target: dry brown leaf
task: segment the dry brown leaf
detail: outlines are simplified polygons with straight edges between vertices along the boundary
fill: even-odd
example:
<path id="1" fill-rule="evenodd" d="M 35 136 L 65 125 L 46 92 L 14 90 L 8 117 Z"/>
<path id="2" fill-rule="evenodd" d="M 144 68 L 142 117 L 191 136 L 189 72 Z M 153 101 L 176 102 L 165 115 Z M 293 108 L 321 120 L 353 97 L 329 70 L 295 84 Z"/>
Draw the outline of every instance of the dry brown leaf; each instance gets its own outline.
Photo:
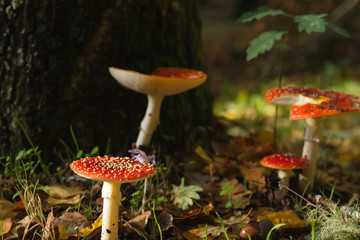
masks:
<path id="1" fill-rule="evenodd" d="M 262 219 L 270 219 L 274 226 L 280 223 L 288 223 L 282 228 L 287 229 L 295 229 L 307 226 L 308 222 L 304 220 L 301 220 L 297 215 L 294 210 L 285 210 L 277 212 L 268 214 L 263 216 L 258 216 L 256 221 L 260 221 Z"/>
<path id="2" fill-rule="evenodd" d="M 172 227 L 173 225 L 173 216 L 169 213 L 165 211 L 156 216 L 160 226 L 161 230 L 161 231 L 165 231 Z"/>
<path id="3" fill-rule="evenodd" d="M 195 235 L 202 238 L 205 238 L 210 235 L 211 236 L 215 238 L 219 236 L 223 231 L 222 227 L 220 226 L 214 226 L 206 224 L 200 224 L 199 227 L 200 231 L 197 231 Z"/>
<path id="4" fill-rule="evenodd" d="M 2 235 L 3 236 L 8 233 L 11 229 L 12 225 L 12 221 L 10 217 L 7 218 L 1 219 L 0 220 L 0 239 L 2 239 Z"/>
<path id="5" fill-rule="evenodd" d="M 60 238 L 58 239 L 67 239 L 69 236 L 76 235 L 78 231 L 87 227 L 91 227 L 91 225 L 85 216 L 84 216 L 78 212 L 66 212 L 59 217 L 55 219 L 55 225 L 58 227 L 59 231 Z"/>
<path id="6" fill-rule="evenodd" d="M 272 145 L 273 139 L 273 133 L 267 130 L 262 130 L 249 136 L 244 136 L 240 138 L 235 137 L 229 141 L 229 147 L 235 158 L 240 162 L 248 164 L 251 163 L 255 163 L 259 161 L 263 157 L 271 154 L 275 152 L 273 144 Z"/>
<path id="7" fill-rule="evenodd" d="M 80 230 L 79 232 L 79 236 L 81 237 L 85 237 L 92 233 L 95 230 L 100 227 L 101 227 L 102 223 L 102 213 L 98 218 L 92 225 L 91 227 L 87 227 Z"/>
<path id="8" fill-rule="evenodd" d="M 41 188 L 50 196 L 50 197 L 58 199 L 64 199 L 72 197 L 78 195 L 82 195 L 85 191 L 80 190 L 72 188 L 67 187 L 62 185 L 52 185 L 50 186 L 45 186 Z"/>
<path id="9" fill-rule="evenodd" d="M 205 210 L 204 208 L 194 210 L 190 210 L 189 212 L 181 214 L 182 219 L 183 218 L 187 218 L 192 217 L 196 215 L 205 213 L 206 210 L 207 213 L 213 210 L 214 206 L 210 203 L 209 205 L 205 206 Z"/>
<path id="10" fill-rule="evenodd" d="M 138 216 L 137 216 L 132 219 L 128 221 L 125 221 L 125 225 L 124 223 L 123 226 L 128 232 L 135 231 L 141 236 L 141 235 L 139 232 L 139 231 L 146 236 L 147 236 L 145 229 L 148 222 L 149 216 L 150 218 L 151 212 L 149 211 L 147 211 L 142 214 Z"/>
<path id="11" fill-rule="evenodd" d="M 245 226 L 250 222 L 250 220 L 249 216 L 250 212 L 247 214 L 246 214 L 235 216 L 231 216 L 231 217 L 227 219 L 223 219 L 223 223 L 226 225 L 230 225 L 231 227 L 232 232 L 237 235 L 240 235 L 241 229 Z M 219 222 L 219 220 L 216 221 Z"/>
<path id="12" fill-rule="evenodd" d="M 55 226 L 54 221 L 55 220 L 54 215 L 52 210 L 51 210 L 47 217 L 47 220 L 45 225 L 45 229 L 43 229 L 43 238 L 46 239 L 58 239 L 59 235 L 59 232 L 57 227 Z"/>
<path id="13" fill-rule="evenodd" d="M 205 238 L 200 237 L 199 238 L 196 234 L 200 231 L 202 230 L 198 228 L 197 229 L 193 229 L 183 233 L 183 237 L 184 237 L 188 240 L 202 240 Z M 211 240 L 215 239 L 214 237 L 210 236 L 209 236 L 205 239 Z"/>
<path id="14" fill-rule="evenodd" d="M 255 187 L 259 190 L 265 187 L 265 183 L 266 185 L 264 174 L 265 168 L 256 164 L 255 164 L 248 166 L 244 165 L 240 165 L 239 168 L 242 174 L 249 184 L 249 186 L 250 188 Z"/>
<path id="15" fill-rule="evenodd" d="M 56 205 L 66 204 L 70 205 L 74 205 L 78 203 L 85 197 L 83 194 L 82 198 L 80 195 L 76 195 L 68 198 L 54 198 L 49 196 L 48 201 L 49 204 Z"/>
<path id="16" fill-rule="evenodd" d="M 253 192 L 249 190 L 248 190 L 245 192 L 233 194 L 231 197 L 232 203 L 234 206 L 235 204 L 239 199 L 241 201 L 240 205 L 235 207 L 238 207 L 242 209 L 246 208 L 249 205 Z"/>
<path id="17" fill-rule="evenodd" d="M 43 191 L 45 191 L 49 196 L 47 202 L 50 204 L 54 205 L 67 204 L 71 205 L 79 203 L 84 196 L 84 191 L 72 188 L 67 187 L 62 185 L 52 185 L 50 186 L 46 186 L 42 187 Z"/>
<path id="18" fill-rule="evenodd" d="M 24 227 L 30 224 L 31 223 L 31 219 L 30 216 L 25 216 L 25 217 L 17 222 L 20 227 Z"/>
<path id="19" fill-rule="evenodd" d="M 0 200 L 0 220 L 3 219 L 7 218 L 12 217 L 14 213 L 13 214 L 13 210 L 14 204 L 13 203 L 7 200 Z"/>

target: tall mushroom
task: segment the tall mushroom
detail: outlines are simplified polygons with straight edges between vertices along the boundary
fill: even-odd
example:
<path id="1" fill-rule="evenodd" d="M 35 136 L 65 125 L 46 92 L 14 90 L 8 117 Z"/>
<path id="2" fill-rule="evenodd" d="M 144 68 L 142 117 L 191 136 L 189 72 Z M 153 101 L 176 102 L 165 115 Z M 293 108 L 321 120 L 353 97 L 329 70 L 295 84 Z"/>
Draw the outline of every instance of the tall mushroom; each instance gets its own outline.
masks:
<path id="1" fill-rule="evenodd" d="M 70 164 L 70 168 L 76 173 L 81 176 L 92 180 L 103 181 L 102 196 L 104 198 L 103 209 L 102 223 L 101 240 L 118 240 L 118 221 L 119 211 L 118 209 L 121 203 L 121 198 L 122 198 L 120 189 L 121 183 L 124 183 L 138 181 L 152 176 L 156 173 L 156 169 L 152 164 L 141 163 L 133 159 L 126 157 L 112 157 L 105 156 L 101 157 L 91 157 L 85 158 L 75 161 Z"/>
<path id="2" fill-rule="evenodd" d="M 109 70 L 114 79 L 118 81 L 118 83 L 125 87 L 140 93 L 146 94 L 148 99 L 148 103 L 145 115 L 140 125 L 140 131 L 136 143 L 136 147 L 144 146 L 148 146 L 150 142 L 153 133 L 159 124 L 160 122 L 160 110 L 162 101 L 165 95 L 167 96 L 181 93 L 196 87 L 202 84 L 206 80 L 207 76 L 204 72 L 183 68 L 161 67 L 156 69 L 149 75 L 140 73 L 133 71 L 125 70 L 113 67 L 110 67 Z"/>
<path id="3" fill-rule="evenodd" d="M 291 153 L 283 153 L 279 154 L 275 154 L 271 155 L 265 157 L 260 160 L 260 163 L 262 166 L 278 170 L 278 177 L 280 182 L 284 185 L 288 187 L 289 185 L 289 178 L 295 175 L 292 170 L 297 169 L 303 169 L 307 168 L 311 165 L 310 164 L 308 159 Z"/>
<path id="4" fill-rule="evenodd" d="M 309 181 L 309 191 L 313 188 L 316 165 L 318 145 L 322 138 L 321 128 L 322 116 L 355 113 L 360 112 L 360 97 L 348 94 L 327 90 L 323 90 L 308 88 L 285 87 L 283 88 L 275 88 L 270 90 L 265 93 L 265 99 L 272 104 L 286 106 L 292 106 L 290 116 L 290 120 L 306 119 L 306 127 L 304 137 L 304 144 L 302 156 L 308 158 L 311 166 L 303 171 L 303 175 L 305 179 L 300 182 L 303 189 Z"/>

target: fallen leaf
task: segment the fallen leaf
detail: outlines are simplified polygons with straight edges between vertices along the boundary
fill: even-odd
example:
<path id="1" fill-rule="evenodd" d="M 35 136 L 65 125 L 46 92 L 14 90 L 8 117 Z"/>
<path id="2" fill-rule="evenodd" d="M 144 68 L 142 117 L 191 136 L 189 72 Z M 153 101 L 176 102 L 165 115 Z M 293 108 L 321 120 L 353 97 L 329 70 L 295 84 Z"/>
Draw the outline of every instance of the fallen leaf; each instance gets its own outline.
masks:
<path id="1" fill-rule="evenodd" d="M 241 173 L 244 177 L 249 185 L 249 188 L 255 187 L 259 190 L 265 187 L 266 181 L 265 183 L 265 178 L 264 174 L 265 168 L 261 166 L 257 165 L 259 164 L 257 163 L 249 166 L 244 164 L 239 166 L 239 168 Z"/>
<path id="2" fill-rule="evenodd" d="M 78 231 L 87 227 L 91 227 L 91 225 L 85 216 L 78 212 L 66 212 L 59 217 L 55 219 L 55 225 L 58 227 L 59 231 L 59 240 L 66 239 L 70 236 L 75 236 L 78 232 Z"/>
<path id="3" fill-rule="evenodd" d="M 185 180 L 183 177 L 181 180 L 181 184 L 178 186 L 173 185 L 173 188 L 171 193 L 174 194 L 174 203 L 178 205 L 182 210 L 188 209 L 190 205 L 191 207 L 193 204 L 193 199 L 197 200 L 200 199 L 200 195 L 196 192 L 200 192 L 204 189 L 196 185 L 193 185 L 185 186 Z"/>
<path id="4" fill-rule="evenodd" d="M 219 236 L 223 231 L 222 227 L 220 226 L 215 226 L 204 224 L 200 224 L 199 227 L 200 231 L 197 231 L 195 235 L 202 238 L 205 238 L 210 235 L 215 238 Z M 228 229 L 228 227 L 225 228 Z"/>
<path id="5" fill-rule="evenodd" d="M 126 221 L 124 219 L 125 223 L 124 222 L 123 226 L 127 232 L 131 232 L 134 231 L 138 233 L 141 237 L 142 235 L 146 236 L 148 235 L 145 229 L 148 222 L 149 216 L 150 218 L 151 212 L 149 211 L 147 211 L 142 214 L 133 218 L 132 220 Z"/>
<path id="6" fill-rule="evenodd" d="M 198 228 L 197 229 L 193 229 L 183 233 L 183 237 L 184 237 L 188 240 L 202 240 L 205 238 L 200 237 L 199 238 L 196 234 L 200 231 L 202 230 Z M 209 240 L 213 240 L 215 238 L 211 236 L 206 237 L 205 239 Z"/>
<path id="7" fill-rule="evenodd" d="M 253 192 L 249 190 L 248 190 L 245 192 L 241 193 L 233 194 L 231 198 L 232 200 L 233 205 L 241 209 L 243 209 L 247 207 L 250 203 Z M 239 200 L 240 201 L 240 205 L 236 205 L 236 204 Z"/>
<path id="8" fill-rule="evenodd" d="M 51 197 L 61 199 L 68 198 L 76 195 L 80 195 L 84 193 L 84 191 L 72 188 L 67 187 L 62 185 L 53 185 L 49 186 L 45 186 L 41 188 Z"/>
<path id="9" fill-rule="evenodd" d="M 236 137 L 229 141 L 229 147 L 236 159 L 240 162 L 249 164 L 258 162 L 264 156 L 273 154 L 275 151 L 274 147 L 272 143 L 273 139 L 273 133 L 267 130 L 263 130 L 253 134 L 249 136 L 244 136 L 240 138 Z"/>
<path id="10" fill-rule="evenodd" d="M 25 210 L 25 207 L 23 201 L 18 201 L 14 203 L 13 211 Z"/>
<path id="11" fill-rule="evenodd" d="M 165 231 L 174 226 L 173 223 L 173 217 L 170 213 L 166 212 L 161 212 L 157 217 L 157 219 L 159 223 L 161 231 Z"/>
<path id="12" fill-rule="evenodd" d="M 307 226 L 308 225 L 308 221 L 302 220 L 298 217 L 294 210 L 285 210 L 277 212 L 268 214 L 263 216 L 258 216 L 256 221 L 260 221 L 262 219 L 270 219 L 274 226 L 280 223 L 284 223 L 288 224 L 282 227 L 285 229 L 295 229 Z"/>
<path id="13" fill-rule="evenodd" d="M 234 216 L 231 216 L 231 217 L 227 219 L 223 219 L 223 223 L 226 225 L 230 225 L 233 233 L 237 235 L 240 235 L 240 232 L 243 227 L 247 225 L 250 221 L 249 214 L 250 216 L 251 210 L 246 214 Z M 219 223 L 220 223 L 219 219 L 214 220 Z"/>
<path id="14" fill-rule="evenodd" d="M 57 228 L 54 224 L 54 215 L 52 210 L 51 210 L 47 217 L 47 220 L 44 228 L 42 231 L 42 237 L 45 239 L 58 239 L 59 235 L 59 233 L 58 226 Z"/>
<path id="15" fill-rule="evenodd" d="M 0 218 L 0 239 L 4 239 L 1 237 L 8 233 L 11 229 L 12 225 L 12 221 L 10 217 L 6 218 L 1 220 Z"/>
<path id="16" fill-rule="evenodd" d="M 66 198 L 54 198 L 50 196 L 49 195 L 48 202 L 50 204 L 55 205 L 59 205 L 64 204 L 73 205 L 78 203 L 86 196 L 75 195 L 77 196 L 74 196 Z"/>
<path id="17" fill-rule="evenodd" d="M 0 220 L 3 219 L 11 217 L 14 215 L 13 210 L 14 204 L 11 202 L 7 200 L 0 200 Z"/>
<path id="18" fill-rule="evenodd" d="M 188 212 L 181 215 L 182 218 L 187 218 L 192 217 L 199 214 L 207 213 L 213 210 L 214 206 L 210 203 L 209 205 L 205 206 L 205 208 L 195 209 L 197 210 L 192 210 Z"/>
<path id="19" fill-rule="evenodd" d="M 101 227 L 102 223 L 102 213 L 98 218 L 92 225 L 91 227 L 87 227 L 80 230 L 79 232 L 79 236 L 81 237 L 85 237 L 92 233 L 94 230 L 100 227 Z"/>
<path id="20" fill-rule="evenodd" d="M 214 161 L 213 159 L 209 157 L 209 156 L 204 150 L 201 146 L 197 146 L 195 150 L 195 153 L 202 159 L 209 164 L 213 163 Z"/>
<path id="21" fill-rule="evenodd" d="M 59 204 L 74 204 L 79 203 L 84 196 L 80 197 L 80 196 L 84 194 L 84 191 L 72 188 L 67 187 L 62 185 L 53 185 L 49 186 L 45 186 L 41 189 L 49 195 L 48 202 L 50 204 L 56 205 Z"/>

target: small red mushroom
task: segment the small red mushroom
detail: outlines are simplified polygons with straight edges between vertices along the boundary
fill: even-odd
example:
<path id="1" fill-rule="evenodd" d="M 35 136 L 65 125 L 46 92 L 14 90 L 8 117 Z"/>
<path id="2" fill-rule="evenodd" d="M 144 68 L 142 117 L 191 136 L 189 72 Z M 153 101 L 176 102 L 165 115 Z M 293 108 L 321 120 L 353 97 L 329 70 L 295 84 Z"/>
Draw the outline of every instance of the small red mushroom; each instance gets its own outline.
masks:
<path id="1" fill-rule="evenodd" d="M 321 129 L 322 116 L 343 114 L 360 113 L 360 97 L 344 93 L 327 90 L 323 90 L 308 88 L 285 87 L 283 88 L 275 88 L 270 90 L 265 93 L 265 99 L 272 104 L 286 106 L 292 106 L 290 116 L 290 120 L 296 120 L 306 118 L 306 128 L 304 136 L 304 144 L 302 156 L 309 159 L 311 166 L 303 171 L 304 180 L 300 179 L 300 183 L 303 190 L 310 181 L 309 188 L 310 191 L 313 187 L 316 168 L 316 163 L 318 144 L 321 140 L 322 136 Z"/>
<path id="2" fill-rule="evenodd" d="M 207 78 L 206 74 L 200 71 L 185 68 L 165 67 L 156 68 L 150 75 L 143 74 L 133 71 L 125 70 L 113 67 L 109 68 L 110 73 L 118 83 L 125 87 L 147 95 L 148 99 L 148 103 L 145 115 L 140 125 L 140 131 L 136 143 L 136 148 L 149 145 L 153 133 L 159 124 L 160 122 L 160 110 L 162 101 L 165 95 L 167 96 L 181 93 L 196 87 L 204 83 Z"/>
<path id="3" fill-rule="evenodd" d="M 70 164 L 70 168 L 76 173 L 81 176 L 92 180 L 103 181 L 102 196 L 104 198 L 102 222 L 101 240 L 118 240 L 118 209 L 122 198 L 120 190 L 121 183 L 138 181 L 152 176 L 156 173 L 156 169 L 151 163 L 141 163 L 133 159 L 126 157 L 112 157 L 104 156 L 102 157 L 91 157 L 85 158 L 75 161 Z"/>
<path id="4" fill-rule="evenodd" d="M 297 169 L 302 169 L 307 168 L 311 165 L 308 159 L 291 153 L 282 153 L 280 154 L 276 154 L 270 155 L 265 157 L 260 160 L 260 164 L 265 167 L 266 167 L 279 170 L 278 173 L 278 177 L 281 183 L 286 186 L 288 187 L 289 185 L 289 178 L 293 176 L 294 176 L 294 174 L 292 170 Z"/>

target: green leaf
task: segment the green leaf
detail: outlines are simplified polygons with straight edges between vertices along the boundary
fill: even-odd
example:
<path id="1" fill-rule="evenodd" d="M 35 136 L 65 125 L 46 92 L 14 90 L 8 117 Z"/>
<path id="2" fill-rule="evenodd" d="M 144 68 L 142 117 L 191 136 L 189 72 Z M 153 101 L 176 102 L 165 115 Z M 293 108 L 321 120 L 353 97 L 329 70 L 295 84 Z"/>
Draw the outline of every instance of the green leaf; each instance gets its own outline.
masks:
<path id="1" fill-rule="evenodd" d="M 281 39 L 283 35 L 289 33 L 286 31 L 268 31 L 261 34 L 256 38 L 250 42 L 250 46 L 248 47 L 246 51 L 247 55 L 246 60 L 249 61 L 258 56 L 258 55 L 270 50 L 273 46 L 276 40 L 280 40 Z"/>
<path id="2" fill-rule="evenodd" d="M 327 16 L 327 14 L 316 14 L 318 15 L 311 14 L 307 14 L 309 15 L 305 15 L 297 16 L 295 17 L 294 22 L 298 23 L 298 28 L 299 32 L 301 32 L 305 30 L 308 34 L 312 32 L 318 32 L 322 33 L 326 31 L 326 27 L 327 23 L 325 19 L 323 18 Z"/>
<path id="3" fill-rule="evenodd" d="M 234 188 L 230 186 L 232 184 L 229 182 L 227 183 L 225 183 L 221 188 L 222 190 L 219 194 L 220 196 L 231 193 L 234 189 Z"/>
<path id="4" fill-rule="evenodd" d="M 229 209 L 230 208 L 232 207 L 232 203 L 231 202 L 227 202 L 225 206 L 225 208 Z"/>
<path id="5" fill-rule="evenodd" d="M 292 15 L 290 15 L 281 10 L 268 8 L 269 7 L 260 7 L 254 12 L 246 12 L 241 15 L 237 20 L 237 22 L 241 22 L 246 23 L 244 22 L 249 22 L 255 19 L 258 20 L 264 17 L 269 16 L 277 16 L 281 15 L 283 16 L 292 17 Z"/>
<path id="6" fill-rule="evenodd" d="M 200 199 L 200 195 L 196 192 L 200 192 L 204 190 L 200 187 L 195 185 L 185 186 L 184 183 L 185 179 L 183 177 L 181 180 L 181 184 L 178 186 L 173 185 L 173 189 L 172 192 L 175 196 L 174 203 L 176 203 L 181 209 L 185 210 L 189 208 L 189 206 L 193 206 L 193 199 Z"/>
<path id="7" fill-rule="evenodd" d="M 346 30 L 339 27 L 332 23 L 328 22 L 327 23 L 327 27 L 328 27 L 338 34 L 348 38 L 351 37 L 349 33 Z"/>

